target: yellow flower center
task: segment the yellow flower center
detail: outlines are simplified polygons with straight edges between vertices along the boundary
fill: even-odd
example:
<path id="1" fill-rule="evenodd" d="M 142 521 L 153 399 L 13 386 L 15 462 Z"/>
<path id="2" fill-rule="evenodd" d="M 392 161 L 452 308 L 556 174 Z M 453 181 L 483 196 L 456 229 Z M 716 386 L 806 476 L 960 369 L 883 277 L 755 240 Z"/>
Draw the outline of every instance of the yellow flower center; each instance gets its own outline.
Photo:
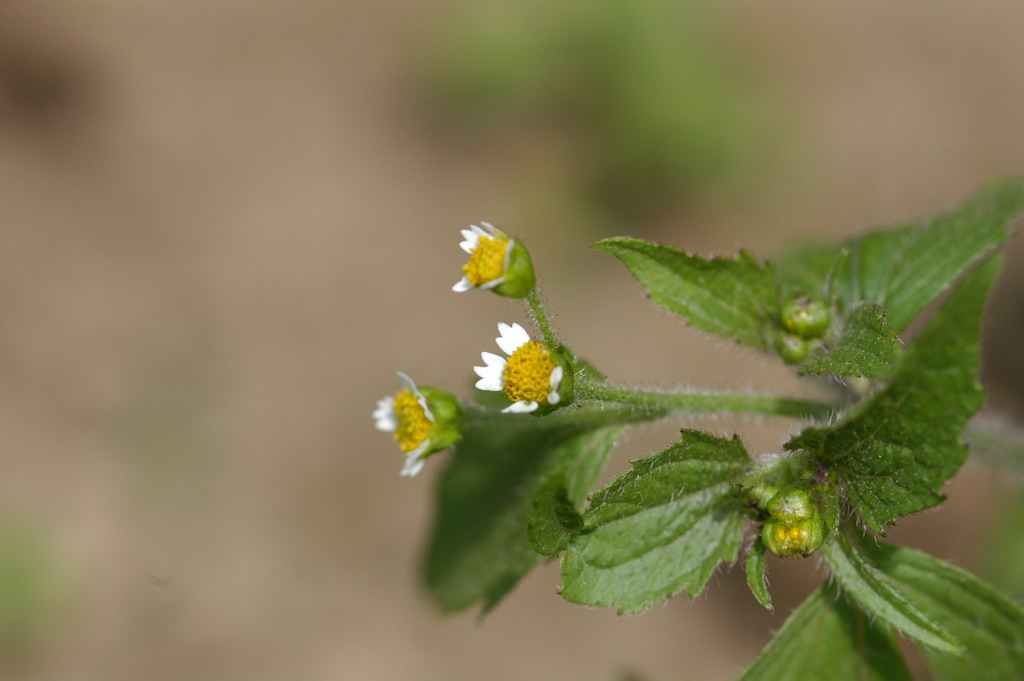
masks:
<path id="1" fill-rule="evenodd" d="M 396 394 L 393 407 L 397 418 L 398 424 L 393 437 L 399 444 L 403 452 L 409 452 L 414 450 L 422 444 L 430 434 L 433 424 L 426 416 L 424 409 L 413 392 L 407 389 L 403 389 Z"/>
<path id="2" fill-rule="evenodd" d="M 469 260 L 462 269 L 468 281 L 475 287 L 479 287 L 504 275 L 505 259 L 509 243 L 509 238 L 496 238 L 488 236 L 480 236 L 478 243 Z"/>
<path id="3" fill-rule="evenodd" d="M 807 544 L 807 530 L 797 525 L 780 525 L 774 530 L 775 539 L 779 546 L 788 551 L 798 551 Z"/>
<path id="4" fill-rule="evenodd" d="M 556 366 L 546 345 L 531 341 L 518 348 L 508 359 L 503 373 L 504 393 L 513 402 L 525 400 L 546 404 L 548 395 L 551 390 L 550 376 Z"/>

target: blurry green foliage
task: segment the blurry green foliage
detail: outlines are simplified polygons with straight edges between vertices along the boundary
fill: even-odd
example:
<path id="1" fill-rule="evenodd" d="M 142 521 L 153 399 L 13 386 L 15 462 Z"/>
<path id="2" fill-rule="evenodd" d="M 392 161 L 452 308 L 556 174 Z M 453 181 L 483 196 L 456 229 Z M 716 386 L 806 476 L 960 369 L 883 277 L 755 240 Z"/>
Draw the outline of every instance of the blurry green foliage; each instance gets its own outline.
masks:
<path id="1" fill-rule="evenodd" d="M 41 625 L 49 606 L 52 573 L 48 569 L 45 553 L 37 535 L 23 528 L 0 524 L 0 652 L 6 657 L 15 656 L 26 647 Z"/>
<path id="2" fill-rule="evenodd" d="M 1024 497 L 1020 496 L 1019 491 L 1006 501 L 1003 515 L 996 528 L 988 539 L 986 553 L 981 573 L 996 585 L 1019 599 L 1024 599 Z"/>
<path id="3" fill-rule="evenodd" d="M 973 457 L 1003 472 L 1007 484 L 1001 495 L 998 520 L 994 527 L 987 531 L 981 549 L 980 574 L 1018 599 L 1024 599 L 1024 498 L 1022 484 L 1024 477 L 1024 432 L 1001 419 L 994 417 L 974 419 L 964 434 Z"/>
<path id="4" fill-rule="evenodd" d="M 697 0 L 598 0 L 552 3 L 529 0 L 516 3 L 460 3 L 439 28 L 430 64 L 430 87 L 445 122 L 470 138 L 492 138 L 525 126 L 529 132 L 543 131 L 540 138 L 554 137 L 582 191 L 606 210 L 624 215 L 653 210 L 704 185 L 730 176 L 749 151 L 754 134 L 748 91 L 729 63 L 728 46 L 718 39 L 704 3 Z"/>

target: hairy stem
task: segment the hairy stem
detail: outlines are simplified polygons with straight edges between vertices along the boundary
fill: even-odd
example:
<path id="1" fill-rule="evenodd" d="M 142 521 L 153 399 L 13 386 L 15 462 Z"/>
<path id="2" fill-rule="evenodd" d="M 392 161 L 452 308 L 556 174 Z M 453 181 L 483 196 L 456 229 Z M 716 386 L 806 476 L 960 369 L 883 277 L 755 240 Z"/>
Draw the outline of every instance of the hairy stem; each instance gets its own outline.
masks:
<path id="1" fill-rule="evenodd" d="M 563 424 L 587 428 L 634 423 L 657 420 L 669 416 L 674 410 L 662 407 L 640 407 L 621 405 L 592 404 L 556 411 L 543 417 L 543 423 L 548 426 Z M 537 425 L 535 417 L 519 414 L 506 414 L 487 408 L 476 405 L 464 405 L 464 418 L 467 426 L 484 426 L 495 425 L 532 427 Z"/>
<path id="2" fill-rule="evenodd" d="M 834 406 L 826 403 L 810 400 L 742 393 L 710 392 L 685 392 L 627 388 L 600 382 L 578 381 L 575 387 L 576 396 L 583 399 L 629 405 L 636 407 L 667 410 L 672 413 L 744 413 L 806 418 L 820 418 L 828 416 L 834 410 Z"/>
<path id="3" fill-rule="evenodd" d="M 554 332 L 544 304 L 539 293 L 539 287 L 534 287 L 527 296 L 527 299 L 534 319 L 540 331 L 545 343 L 550 347 L 554 347 L 560 344 Z"/>

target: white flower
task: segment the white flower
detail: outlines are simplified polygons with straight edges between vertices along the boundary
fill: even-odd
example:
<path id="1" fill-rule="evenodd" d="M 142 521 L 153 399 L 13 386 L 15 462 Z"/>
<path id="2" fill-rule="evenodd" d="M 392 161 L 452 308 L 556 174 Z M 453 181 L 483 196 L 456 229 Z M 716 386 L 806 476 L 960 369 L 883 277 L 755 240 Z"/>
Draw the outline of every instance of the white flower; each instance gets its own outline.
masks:
<path id="1" fill-rule="evenodd" d="M 480 353 L 485 365 L 474 367 L 474 371 L 480 378 L 475 385 L 478 389 L 490 391 L 502 391 L 513 403 L 502 412 L 509 413 L 529 413 L 535 411 L 542 405 L 556 406 L 560 401 L 559 388 L 565 371 L 556 361 L 550 348 L 545 344 L 532 341 L 523 327 L 517 323 L 510 325 L 498 323 L 500 336 L 496 339 L 497 346 L 507 355 L 508 359 L 489 352 Z"/>
<path id="2" fill-rule="evenodd" d="M 498 286 L 505 281 L 515 242 L 506 233 L 487 222 L 481 222 L 482 227 L 475 225 L 460 231 L 464 239 L 459 246 L 472 257 L 463 267 L 463 277 L 452 287 L 455 292 L 464 292 L 473 288 L 490 289 Z"/>
<path id="3" fill-rule="evenodd" d="M 381 431 L 394 433 L 394 438 L 406 454 L 405 463 L 400 474 L 404 476 L 415 476 L 422 470 L 426 457 L 430 453 L 431 437 L 434 430 L 435 420 L 425 398 L 416 385 L 405 373 L 396 372 L 403 387 L 395 396 L 382 398 L 373 413 L 376 428 Z"/>

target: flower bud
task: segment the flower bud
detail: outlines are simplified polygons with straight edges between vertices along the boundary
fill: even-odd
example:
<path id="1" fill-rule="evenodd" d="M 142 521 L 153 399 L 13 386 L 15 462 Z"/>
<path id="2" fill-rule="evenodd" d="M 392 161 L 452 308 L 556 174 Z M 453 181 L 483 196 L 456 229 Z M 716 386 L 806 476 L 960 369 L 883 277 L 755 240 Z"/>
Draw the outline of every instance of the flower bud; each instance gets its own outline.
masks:
<path id="1" fill-rule="evenodd" d="M 783 304 L 781 311 L 781 321 L 784 328 L 788 331 L 802 338 L 808 339 L 821 337 L 828 329 L 831 323 L 831 313 L 827 305 L 817 297 L 803 294 L 792 297 Z"/>
<path id="2" fill-rule="evenodd" d="M 787 333 L 782 333 L 776 339 L 775 346 L 778 353 L 787 364 L 801 364 L 810 357 L 811 353 L 821 347 L 821 341 L 817 339 L 808 339 Z"/>
<path id="3" fill-rule="evenodd" d="M 810 555 L 822 544 L 825 534 L 825 526 L 818 506 L 805 490 L 795 485 L 791 485 L 784 488 L 772 498 L 767 507 L 770 517 L 762 526 L 761 537 L 768 549 L 774 554 L 784 558 Z"/>
<path id="4" fill-rule="evenodd" d="M 778 493 L 779 489 L 776 485 L 763 480 L 758 482 L 746 490 L 749 499 L 753 505 L 760 509 L 766 509 L 772 498 Z"/>

